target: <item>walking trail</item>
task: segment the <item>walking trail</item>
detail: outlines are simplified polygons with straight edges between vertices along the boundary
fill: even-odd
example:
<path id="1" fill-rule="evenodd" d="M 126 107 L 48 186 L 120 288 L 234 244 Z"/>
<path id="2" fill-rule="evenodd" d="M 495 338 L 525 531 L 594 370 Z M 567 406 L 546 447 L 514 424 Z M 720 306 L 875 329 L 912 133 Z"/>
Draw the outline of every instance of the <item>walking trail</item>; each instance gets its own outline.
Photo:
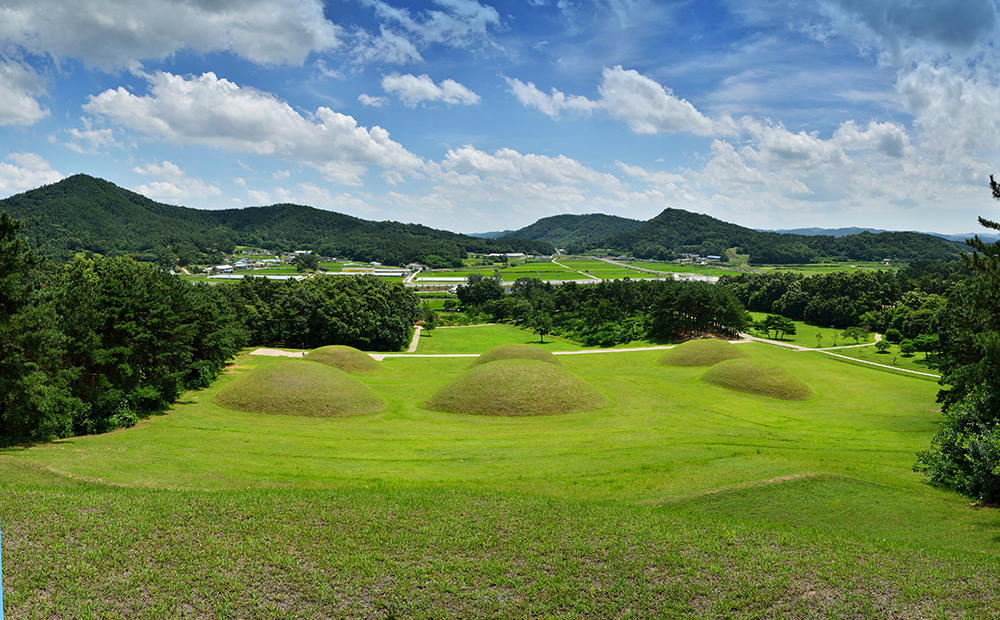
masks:
<path id="1" fill-rule="evenodd" d="M 791 343 L 787 343 L 751 336 L 748 334 L 741 334 L 742 338 L 742 342 L 753 341 L 789 348 L 801 352 L 817 352 L 858 363 L 889 369 L 900 372 L 935 378 L 939 378 L 939 375 L 917 371 L 899 368 L 895 366 L 886 365 L 837 354 L 829 350 L 805 347 Z M 880 334 L 875 333 L 875 342 L 869 343 L 836 347 L 838 350 L 843 349 L 873 346 L 882 339 Z"/>

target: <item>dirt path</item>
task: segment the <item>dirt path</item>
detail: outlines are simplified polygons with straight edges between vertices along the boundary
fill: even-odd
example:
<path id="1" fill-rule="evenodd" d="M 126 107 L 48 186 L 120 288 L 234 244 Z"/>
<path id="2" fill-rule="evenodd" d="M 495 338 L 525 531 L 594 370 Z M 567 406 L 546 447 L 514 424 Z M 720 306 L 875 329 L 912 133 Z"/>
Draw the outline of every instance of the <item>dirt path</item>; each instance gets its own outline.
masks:
<path id="1" fill-rule="evenodd" d="M 417 348 L 422 329 L 421 325 L 416 325 L 414 333 L 411 342 L 407 350 L 407 353 L 414 353 Z"/>
<path id="2" fill-rule="evenodd" d="M 564 268 L 570 271 L 573 271 L 593 280 L 600 280 L 602 279 L 584 272 L 570 268 L 554 259 L 553 258 L 551 262 Z"/>
<path id="3" fill-rule="evenodd" d="M 304 351 L 285 351 L 276 349 L 260 348 L 251 352 L 250 355 L 270 356 L 293 357 L 304 357 Z"/>

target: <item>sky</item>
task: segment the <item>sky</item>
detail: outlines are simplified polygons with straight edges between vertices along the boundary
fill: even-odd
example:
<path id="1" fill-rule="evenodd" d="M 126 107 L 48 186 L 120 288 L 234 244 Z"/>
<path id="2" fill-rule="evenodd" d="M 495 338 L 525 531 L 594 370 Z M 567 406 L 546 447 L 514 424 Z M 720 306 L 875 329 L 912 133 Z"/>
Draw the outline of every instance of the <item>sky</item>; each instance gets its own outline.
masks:
<path id="1" fill-rule="evenodd" d="M 1000 203 L 990 198 L 989 175 L 1000 170 L 1000 60 L 997 6 L 993 0 L 704 0 L 650 2 L 641 0 L 330 0 L 0 0 L 0 198 L 83 173 L 99 177 L 158 201 L 207 210 L 293 202 L 373 220 L 415 222 L 463 233 L 516 229 L 550 215 L 600 213 L 645 220 L 672 206 L 758 229 L 865 227 L 950 233 L 984 232 L 976 217 L 1000 220 Z"/>

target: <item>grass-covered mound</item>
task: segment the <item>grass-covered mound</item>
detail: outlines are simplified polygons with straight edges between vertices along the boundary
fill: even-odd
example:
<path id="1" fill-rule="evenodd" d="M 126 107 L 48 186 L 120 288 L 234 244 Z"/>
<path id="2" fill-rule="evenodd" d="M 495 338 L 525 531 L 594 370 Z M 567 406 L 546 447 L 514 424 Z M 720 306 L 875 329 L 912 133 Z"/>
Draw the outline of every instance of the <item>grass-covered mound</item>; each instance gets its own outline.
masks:
<path id="1" fill-rule="evenodd" d="M 673 366 L 702 367 L 712 366 L 726 360 L 746 357 L 746 353 L 738 347 L 742 345 L 734 345 L 724 340 L 708 339 L 699 339 L 690 341 L 669 350 L 657 361 L 661 364 Z"/>
<path id="2" fill-rule="evenodd" d="M 563 367 L 536 360 L 520 359 L 507 359 L 476 366 L 442 388 L 423 405 L 427 409 L 461 414 L 503 416 L 529 416 L 565 414 L 590 410 L 600 407 L 606 402 L 604 396 Z"/>
<path id="3" fill-rule="evenodd" d="M 537 360 L 557 365 L 562 365 L 551 352 L 538 346 L 526 344 L 504 344 L 492 348 L 478 357 L 471 365 L 476 366 L 493 362 L 500 360 L 517 359 Z"/>
<path id="4" fill-rule="evenodd" d="M 810 388 L 778 366 L 749 359 L 732 359 L 718 363 L 707 371 L 701 377 L 703 381 L 732 390 L 784 400 L 796 401 L 807 400 L 814 396 Z"/>
<path id="5" fill-rule="evenodd" d="M 313 417 L 345 417 L 379 412 L 385 408 L 384 402 L 367 387 L 340 370 L 321 364 L 311 364 L 296 360 L 283 360 L 241 375 L 217 394 L 213 400 L 218 405 L 231 409 L 253 413 Z"/>
<path id="6" fill-rule="evenodd" d="M 315 349 L 307 354 L 304 360 L 322 363 L 349 373 L 363 373 L 380 371 L 381 367 L 371 356 L 353 347 L 338 345 L 332 345 Z"/>

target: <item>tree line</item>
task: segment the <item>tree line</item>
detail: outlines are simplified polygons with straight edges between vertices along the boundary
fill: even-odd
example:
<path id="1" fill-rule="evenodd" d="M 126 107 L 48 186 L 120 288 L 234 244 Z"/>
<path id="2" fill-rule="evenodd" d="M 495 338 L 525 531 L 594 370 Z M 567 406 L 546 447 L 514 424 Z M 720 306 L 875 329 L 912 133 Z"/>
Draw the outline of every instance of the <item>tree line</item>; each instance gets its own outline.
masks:
<path id="1" fill-rule="evenodd" d="M 733 336 L 746 329 L 747 314 L 744 307 L 728 289 L 703 282 L 676 282 L 672 280 L 608 280 L 590 286 L 569 282 L 555 286 L 535 278 L 519 278 L 513 283 L 509 294 L 505 294 L 499 276 L 489 277 L 473 274 L 457 290 L 457 296 L 467 314 L 478 315 L 485 320 L 506 321 L 534 330 L 541 335 L 552 333 L 592 346 L 610 346 L 647 338 L 664 341 L 711 333 Z"/>
<path id="2" fill-rule="evenodd" d="M 328 344 L 343 344 L 367 349 L 397 350 L 407 343 L 419 310 L 414 294 L 398 284 L 385 282 L 371 276 L 317 278 L 299 282 L 247 278 L 233 286 L 190 283 L 151 265 L 125 257 L 77 257 L 61 266 L 38 258 L 20 232 L 23 225 L 4 212 L 0 217 L 0 445 L 103 432 L 135 424 L 139 417 L 165 408 L 185 390 L 208 386 L 229 360 L 245 346 L 265 344 L 312 347 Z"/>

